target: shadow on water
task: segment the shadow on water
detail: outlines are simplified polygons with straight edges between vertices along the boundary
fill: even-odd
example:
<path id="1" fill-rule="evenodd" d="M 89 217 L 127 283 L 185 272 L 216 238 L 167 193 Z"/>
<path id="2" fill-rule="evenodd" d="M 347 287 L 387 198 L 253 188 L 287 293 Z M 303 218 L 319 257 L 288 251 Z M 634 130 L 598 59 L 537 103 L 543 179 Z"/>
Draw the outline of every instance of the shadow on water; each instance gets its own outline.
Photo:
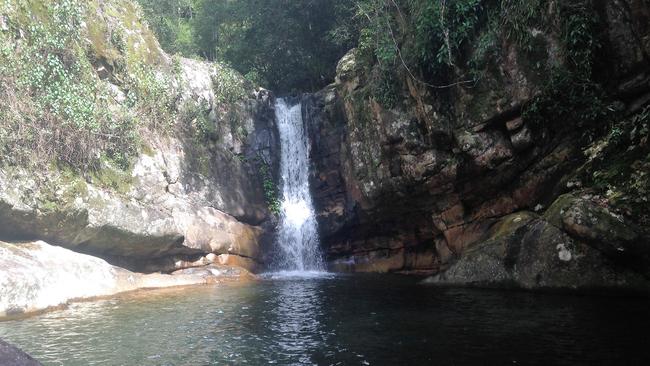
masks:
<path id="1" fill-rule="evenodd" d="M 174 292 L 138 294 L 90 303 L 73 304 L 67 309 L 26 319 L 0 323 L 0 337 L 19 346 L 47 365 L 219 365 L 223 364 L 336 365 L 414 365 L 429 364 L 452 365 L 642 365 L 650 362 L 647 332 L 650 328 L 649 299 L 561 295 L 420 286 L 413 279 L 393 276 L 349 275 L 298 277 L 285 274 L 267 275 L 263 280 L 248 284 L 190 288 Z"/>

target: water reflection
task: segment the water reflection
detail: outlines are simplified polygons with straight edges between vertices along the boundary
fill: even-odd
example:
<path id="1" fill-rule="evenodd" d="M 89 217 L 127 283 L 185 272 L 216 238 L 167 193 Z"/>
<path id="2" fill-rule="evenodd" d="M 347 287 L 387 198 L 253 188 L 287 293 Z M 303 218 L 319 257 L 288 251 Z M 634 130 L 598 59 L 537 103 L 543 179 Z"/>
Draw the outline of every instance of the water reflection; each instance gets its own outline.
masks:
<path id="1" fill-rule="evenodd" d="M 274 348 L 277 348 L 277 354 L 283 355 L 292 363 L 314 363 L 312 357 L 327 341 L 328 336 L 321 321 L 323 313 L 318 281 L 303 281 L 281 281 L 277 294 L 270 305 L 275 316 L 269 326 L 272 334 L 276 334 Z"/>

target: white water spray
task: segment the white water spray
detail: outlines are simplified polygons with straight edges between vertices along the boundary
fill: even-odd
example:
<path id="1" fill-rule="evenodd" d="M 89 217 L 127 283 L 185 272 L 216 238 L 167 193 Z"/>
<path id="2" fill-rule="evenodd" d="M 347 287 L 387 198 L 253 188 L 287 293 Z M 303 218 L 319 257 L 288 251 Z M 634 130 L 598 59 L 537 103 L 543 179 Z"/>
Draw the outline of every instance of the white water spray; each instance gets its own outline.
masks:
<path id="1" fill-rule="evenodd" d="M 314 271 L 323 271 L 322 257 L 319 249 L 318 232 L 309 187 L 309 146 L 302 118 L 302 112 L 300 103 L 290 107 L 284 99 L 276 99 L 275 110 L 281 142 L 281 174 L 283 186 L 282 191 L 283 195 L 280 226 L 278 236 L 278 245 L 281 251 L 279 269 L 285 271 L 303 272 Z"/>

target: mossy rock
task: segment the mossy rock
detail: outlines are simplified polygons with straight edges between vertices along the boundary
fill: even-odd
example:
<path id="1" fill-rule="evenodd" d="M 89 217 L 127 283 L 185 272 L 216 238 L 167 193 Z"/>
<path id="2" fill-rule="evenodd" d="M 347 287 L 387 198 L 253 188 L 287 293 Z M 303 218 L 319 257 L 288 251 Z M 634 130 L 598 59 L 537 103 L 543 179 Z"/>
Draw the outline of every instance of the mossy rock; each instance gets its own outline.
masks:
<path id="1" fill-rule="evenodd" d="M 530 289 L 573 289 L 596 290 L 608 288 L 628 289 L 635 291 L 650 292 L 650 281 L 630 268 L 619 266 L 594 248 L 572 238 L 559 228 L 532 213 L 522 212 L 504 217 L 495 225 L 490 238 L 462 254 L 459 260 L 451 265 L 446 271 L 427 280 L 431 283 L 475 286 L 482 287 L 510 287 Z"/>
<path id="2" fill-rule="evenodd" d="M 93 184 L 97 184 L 98 186 L 108 188 L 120 194 L 125 194 L 130 191 L 134 184 L 134 179 L 129 171 L 124 171 L 106 164 L 100 169 L 92 172 L 90 176 Z"/>
<path id="3" fill-rule="evenodd" d="M 647 242 L 640 234 L 640 229 L 628 222 L 620 215 L 615 214 L 605 207 L 599 205 L 587 196 L 581 197 L 572 193 L 568 193 L 559 197 L 551 206 L 544 215 L 545 219 L 578 240 L 584 241 L 611 258 L 617 260 L 630 260 L 637 261 L 641 258 L 650 258 L 650 248 Z"/>

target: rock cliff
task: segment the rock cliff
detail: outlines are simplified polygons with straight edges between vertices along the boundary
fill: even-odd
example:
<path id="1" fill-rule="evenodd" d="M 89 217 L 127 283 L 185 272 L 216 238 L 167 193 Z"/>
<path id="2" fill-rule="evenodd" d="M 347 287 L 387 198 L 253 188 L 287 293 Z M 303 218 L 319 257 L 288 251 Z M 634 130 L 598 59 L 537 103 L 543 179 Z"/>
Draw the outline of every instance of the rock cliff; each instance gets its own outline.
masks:
<path id="1" fill-rule="evenodd" d="M 140 9 L 133 2 L 120 0 L 52 4 L 35 0 L 26 7 L 12 0 L 0 8 L 2 53 L 0 79 L 5 89 L 2 113 L 4 126 L 0 138 L 3 155 L 0 166 L 0 240 L 40 240 L 106 259 L 115 264 L 139 271 L 170 271 L 206 263 L 206 255 L 219 256 L 220 262 L 255 269 L 263 260 L 263 248 L 268 242 L 274 219 L 266 202 L 274 193 L 264 189 L 264 181 L 272 181 L 277 168 L 278 140 L 270 92 L 253 86 L 240 75 L 223 65 L 169 56 L 163 52 L 142 18 Z M 47 75 L 25 88 L 30 76 L 42 68 Z M 33 119 L 28 119 L 42 106 L 48 112 Z M 60 90 L 51 91 L 42 83 L 54 83 Z M 23 129 L 31 123 L 38 124 L 32 133 Z M 29 100 L 34 105 L 24 105 L 22 100 Z M 91 92 L 78 94 L 77 88 Z M 43 53 L 49 61 L 41 63 Z M 84 119 L 88 112 L 94 118 Z"/>
<path id="2" fill-rule="evenodd" d="M 343 271 L 401 272 L 437 274 L 437 283 L 504 284 L 529 288 L 548 287 L 647 287 L 649 257 L 648 222 L 648 152 L 650 37 L 648 4 L 637 0 L 588 2 L 596 20 L 594 42 L 598 44 L 593 63 L 593 85 L 568 82 L 577 68 L 569 42 L 562 29 L 568 15 L 557 10 L 567 2 L 550 2 L 544 11 L 542 30 L 529 26 L 520 31 L 533 43 L 528 49 L 503 33 L 489 35 L 497 47 L 490 58 L 481 54 L 480 42 L 492 31 L 484 22 L 463 58 L 483 63 L 471 84 L 460 82 L 442 88 L 427 84 L 400 65 L 393 99 L 380 96 L 374 88 L 378 65 L 365 65 L 358 50 L 352 50 L 339 62 L 336 82 L 318 93 L 303 96 L 304 114 L 310 128 L 313 164 L 312 185 L 323 245 L 332 269 Z M 456 65 L 456 75 L 476 75 Z"/>

